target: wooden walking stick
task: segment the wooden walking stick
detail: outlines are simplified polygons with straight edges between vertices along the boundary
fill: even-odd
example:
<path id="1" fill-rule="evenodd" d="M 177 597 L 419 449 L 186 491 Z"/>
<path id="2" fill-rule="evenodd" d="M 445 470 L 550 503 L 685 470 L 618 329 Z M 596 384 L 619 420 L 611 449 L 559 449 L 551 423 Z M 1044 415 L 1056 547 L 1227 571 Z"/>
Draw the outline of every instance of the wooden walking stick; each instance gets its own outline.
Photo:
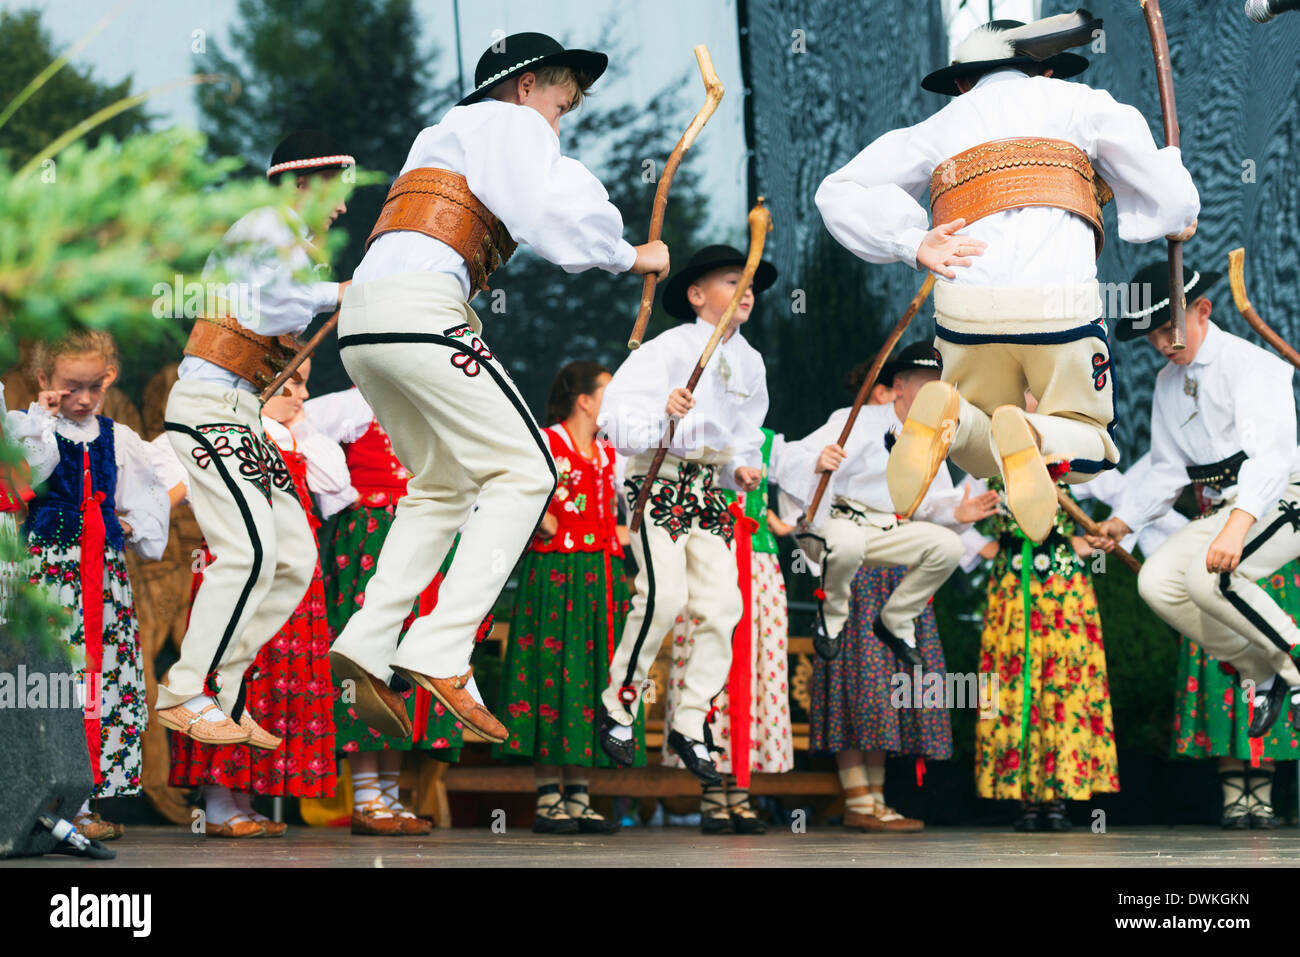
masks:
<path id="1" fill-rule="evenodd" d="M 1180 147 L 1180 134 L 1176 111 L 1170 56 L 1159 0 L 1139 0 L 1143 10 L 1152 46 L 1161 106 L 1166 145 Z M 1168 240 L 1170 307 L 1174 330 L 1173 349 L 1180 350 L 1185 349 L 1185 300 L 1182 259 L 1182 243 Z"/>
<path id="2" fill-rule="evenodd" d="M 656 189 L 647 243 L 659 240 L 662 231 L 668 193 L 672 180 L 683 157 L 716 109 L 724 95 L 724 87 L 713 66 L 707 47 L 702 44 L 695 47 L 694 51 L 706 90 L 705 102 L 690 123 L 668 158 Z M 653 303 L 657 279 L 656 275 L 648 274 L 644 277 L 643 290 L 638 313 L 628 344 L 630 351 L 639 348 L 645 333 Z"/>
<path id="3" fill-rule="evenodd" d="M 1229 252 L 1229 281 L 1235 304 L 1239 311 L 1253 329 L 1284 358 L 1294 366 L 1300 369 L 1300 354 L 1267 324 L 1254 309 L 1247 296 L 1244 278 L 1244 248 L 1240 247 Z"/>
<path id="4" fill-rule="evenodd" d="M 842 449 L 847 441 L 861 409 L 874 386 L 882 368 L 897 343 L 931 292 L 935 283 L 934 273 L 929 273 L 922 286 L 911 302 L 876 356 L 863 381 L 837 443 Z M 816 514 L 829 483 L 832 473 L 823 471 L 803 521 L 810 524 Z"/>
<path id="5" fill-rule="evenodd" d="M 1102 535 L 1099 527 L 1064 490 L 1057 488 L 1057 497 L 1060 507 L 1080 526 L 1089 534 L 1097 536 Z M 1120 561 L 1135 573 L 1140 573 L 1142 565 L 1132 554 L 1116 543 L 1113 553 Z"/>
<path id="6" fill-rule="evenodd" d="M 766 235 L 772 228 L 771 216 L 764 204 L 764 198 L 760 196 L 748 216 L 750 232 L 750 245 L 745 265 L 732 297 L 717 324 L 685 387 L 689 391 L 694 390 L 713 353 L 732 325 L 735 313 L 746 292 L 750 287 L 761 258 Z M 645 477 L 633 507 L 628 527 L 631 534 L 636 534 L 640 529 L 643 511 L 675 431 L 676 419 L 670 418 L 665 432 Z"/>
<path id="7" fill-rule="evenodd" d="M 280 390 L 289 379 L 295 375 L 296 371 L 335 328 L 339 318 L 339 312 L 335 311 L 316 333 L 293 357 L 271 383 L 260 395 L 260 400 L 263 404 L 271 398 L 279 394 Z"/>

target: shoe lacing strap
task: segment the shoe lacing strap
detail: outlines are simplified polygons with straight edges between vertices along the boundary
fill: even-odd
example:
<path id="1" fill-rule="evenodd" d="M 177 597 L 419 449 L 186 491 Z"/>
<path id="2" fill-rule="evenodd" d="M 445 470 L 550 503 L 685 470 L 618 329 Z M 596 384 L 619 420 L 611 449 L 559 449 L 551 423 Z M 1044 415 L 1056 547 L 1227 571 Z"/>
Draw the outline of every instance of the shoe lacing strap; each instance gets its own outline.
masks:
<path id="1" fill-rule="evenodd" d="M 560 786 L 554 783 L 550 784 L 542 785 L 537 788 L 538 800 L 536 807 L 536 813 L 541 816 L 553 820 L 570 818 L 564 807 L 564 801 L 560 798 Z M 558 799 L 549 803 L 542 803 L 541 797 L 555 795 Z"/>
<path id="2" fill-rule="evenodd" d="M 725 754 L 725 748 L 715 745 L 713 736 L 711 730 L 711 725 L 715 722 L 716 717 L 720 710 L 716 705 L 712 705 L 706 715 L 703 728 L 704 741 L 703 742 L 707 751 L 719 754 Z"/>
<path id="3" fill-rule="evenodd" d="M 579 805 L 583 809 L 581 814 L 576 816 L 582 820 L 594 820 L 605 821 L 604 816 L 594 811 L 589 802 L 588 787 L 580 784 L 565 785 L 564 792 L 565 803 L 571 801 Z M 572 796 L 579 794 L 588 798 L 584 801 Z"/>
<path id="4" fill-rule="evenodd" d="M 377 797 L 356 808 L 362 815 L 377 818 L 390 818 L 394 817 L 393 811 L 388 806 L 384 804 L 382 798 Z"/>
<path id="5" fill-rule="evenodd" d="M 192 726 L 197 722 L 200 721 L 207 712 L 213 710 L 220 710 L 217 704 L 211 703 L 202 708 L 193 718 L 189 720 L 188 724 Z M 214 724 L 218 722 L 210 722 Z"/>
<path id="6" fill-rule="evenodd" d="M 725 789 L 712 787 L 702 789 L 701 798 L 701 812 L 708 817 L 724 817 L 730 814 L 729 805 L 725 802 L 726 793 Z M 724 800 L 719 800 L 715 795 L 721 795 Z"/>
<path id="7" fill-rule="evenodd" d="M 396 817 L 406 819 L 416 819 L 418 816 L 401 804 L 398 781 L 394 779 L 381 779 L 379 785 L 381 795 L 379 799 Z"/>

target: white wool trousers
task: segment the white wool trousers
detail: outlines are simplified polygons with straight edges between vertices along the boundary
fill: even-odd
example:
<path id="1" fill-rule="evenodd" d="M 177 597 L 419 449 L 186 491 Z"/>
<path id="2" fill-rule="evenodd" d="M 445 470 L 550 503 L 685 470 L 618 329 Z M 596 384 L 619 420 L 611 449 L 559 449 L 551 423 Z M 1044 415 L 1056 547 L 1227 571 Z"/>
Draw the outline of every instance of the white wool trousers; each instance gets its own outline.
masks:
<path id="1" fill-rule="evenodd" d="M 359 608 L 332 646 L 382 680 L 389 680 L 393 664 L 436 678 L 446 678 L 466 673 L 478 627 L 495 602 L 544 513 L 556 483 L 555 466 L 537 424 L 501 362 L 482 337 L 481 324 L 452 275 L 436 273 L 410 273 L 350 286 L 344 295 L 338 329 L 342 362 L 388 435 L 397 458 L 412 473 Z M 398 648 L 398 635 L 416 597 L 432 581 L 460 529 L 463 533 L 434 610 L 414 622 Z"/>
<path id="2" fill-rule="evenodd" d="M 704 722 L 714 699 L 725 686 L 730 668 L 732 636 L 743 612 L 732 534 L 731 518 L 720 492 L 713 486 L 714 470 L 667 455 L 647 504 L 639 532 L 631 537 L 631 546 L 638 565 L 633 602 L 610 666 L 610 683 L 601 696 L 608 713 L 618 722 L 630 726 L 642 702 L 642 686 L 665 638 L 681 613 L 696 621 L 689 657 L 678 671 L 681 687 L 670 728 L 697 742 L 704 739 Z M 628 501 L 630 507 L 645 477 L 644 470 L 629 479 Z M 618 696 L 622 687 L 632 688 L 633 700 L 625 706 Z"/>
<path id="3" fill-rule="evenodd" d="M 1300 555 L 1300 485 L 1291 484 L 1278 504 L 1255 521 L 1247 537 L 1239 566 L 1231 573 L 1210 573 L 1204 565 L 1208 548 L 1232 512 L 1231 502 L 1210 515 L 1199 517 L 1174 533 L 1144 562 L 1138 581 L 1140 595 L 1162 619 L 1202 647 L 1207 654 L 1234 667 L 1243 679 L 1258 683 L 1278 674 L 1291 685 L 1300 685 L 1300 677 L 1288 652 L 1300 639 L 1300 630 L 1288 615 L 1257 583 Z"/>
<path id="4" fill-rule="evenodd" d="M 189 500 L 213 560 L 203 568 L 203 579 L 194 599 L 180 657 L 158 687 L 157 708 L 178 705 L 216 686 L 216 698 L 222 710 L 236 719 L 243 713 L 243 675 L 260 650 L 283 626 L 307 592 L 318 559 L 315 540 L 278 447 L 264 434 L 259 396 L 239 389 L 193 379 L 181 379 L 172 387 L 166 407 L 164 425 L 170 444 L 186 470 Z"/>

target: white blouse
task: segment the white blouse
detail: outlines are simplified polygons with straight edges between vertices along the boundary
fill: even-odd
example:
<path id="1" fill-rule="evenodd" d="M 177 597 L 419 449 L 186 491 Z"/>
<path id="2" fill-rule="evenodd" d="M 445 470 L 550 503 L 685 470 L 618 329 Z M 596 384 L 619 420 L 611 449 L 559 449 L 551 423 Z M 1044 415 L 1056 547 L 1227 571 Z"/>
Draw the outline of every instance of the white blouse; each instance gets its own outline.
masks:
<path id="1" fill-rule="evenodd" d="M 635 249 L 622 238 L 623 220 L 599 180 L 578 161 L 562 155 L 558 137 L 542 115 L 530 107 L 489 100 L 450 109 L 436 125 L 426 128 L 416 137 L 401 173 L 426 166 L 463 174 L 471 193 L 502 221 L 516 242 L 530 246 L 540 257 L 573 273 L 596 267 L 615 273 L 627 272 L 635 262 Z M 413 230 L 387 232 L 374 242 L 353 275 L 354 282 L 361 283 L 409 272 L 444 272 L 456 276 L 467 299 L 473 296 L 467 267 L 459 254 L 446 243 Z"/>
<path id="2" fill-rule="evenodd" d="M 926 205 L 932 172 L 946 159 L 985 142 L 1014 137 L 1048 137 L 1069 141 L 1084 151 L 1114 190 L 1120 239 L 1135 243 L 1150 242 L 1188 228 L 1200 213 L 1199 195 L 1176 147 L 1157 148 L 1145 118 L 1136 108 L 1116 102 L 1108 92 L 1079 83 L 1003 70 L 984 75 L 972 90 L 955 98 L 923 122 L 884 134 L 822 182 L 814 200 L 832 237 L 858 257 L 872 263 L 904 262 L 916 269 L 916 253 L 931 223 Z M 1033 206 L 994 213 L 966 226 L 961 233 L 987 242 L 987 249 L 967 267 L 954 267 L 955 283 L 985 286 L 1054 286 L 1088 282 L 1096 277 L 1094 231 L 1082 217 L 1053 206 Z"/>
<path id="3" fill-rule="evenodd" d="M 374 418 L 373 411 L 357 388 L 353 388 L 308 399 L 304 404 L 304 411 L 311 425 L 340 445 L 347 445 L 357 441 L 368 431 Z"/>
<path id="4" fill-rule="evenodd" d="M 114 512 L 132 528 L 125 538 L 126 544 L 144 558 L 155 561 L 161 558 L 168 539 L 170 510 L 168 488 L 158 473 L 155 450 L 127 426 L 115 421 L 113 435 L 117 472 Z M 76 443 L 91 443 L 100 436 L 100 424 L 96 415 L 80 421 L 51 413 L 34 401 L 26 412 L 7 412 L 5 420 L 5 433 L 21 445 L 31 470 L 33 486 L 43 482 L 54 472 L 60 457 L 56 434 Z"/>
<path id="5" fill-rule="evenodd" d="M 716 348 L 693 393 L 695 405 L 677 424 L 668 452 L 687 461 L 719 465 L 721 486 L 739 491 L 734 475 L 738 467 L 762 468 L 763 422 L 769 408 L 765 366 L 761 355 L 737 332 Z M 657 447 L 667 426 L 666 405 L 670 392 L 687 384 L 715 327 L 697 318 L 695 322 L 678 325 L 646 342 L 623 361 L 604 392 L 598 425 L 622 456 L 634 456 Z"/>

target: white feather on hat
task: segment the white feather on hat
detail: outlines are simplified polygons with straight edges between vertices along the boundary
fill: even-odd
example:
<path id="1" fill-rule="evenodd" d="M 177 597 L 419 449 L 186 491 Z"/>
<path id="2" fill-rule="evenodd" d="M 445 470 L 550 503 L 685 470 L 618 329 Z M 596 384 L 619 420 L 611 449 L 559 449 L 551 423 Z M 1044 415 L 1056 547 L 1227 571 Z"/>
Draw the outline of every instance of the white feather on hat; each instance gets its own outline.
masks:
<path id="1" fill-rule="evenodd" d="M 974 31 L 958 46 L 953 63 L 970 63 L 1000 60 L 1022 55 L 1041 60 L 1090 41 L 1093 29 L 1101 24 L 1088 10 L 1082 8 L 1072 13 L 1051 16 L 1021 26 L 1005 29 L 987 23 Z"/>

